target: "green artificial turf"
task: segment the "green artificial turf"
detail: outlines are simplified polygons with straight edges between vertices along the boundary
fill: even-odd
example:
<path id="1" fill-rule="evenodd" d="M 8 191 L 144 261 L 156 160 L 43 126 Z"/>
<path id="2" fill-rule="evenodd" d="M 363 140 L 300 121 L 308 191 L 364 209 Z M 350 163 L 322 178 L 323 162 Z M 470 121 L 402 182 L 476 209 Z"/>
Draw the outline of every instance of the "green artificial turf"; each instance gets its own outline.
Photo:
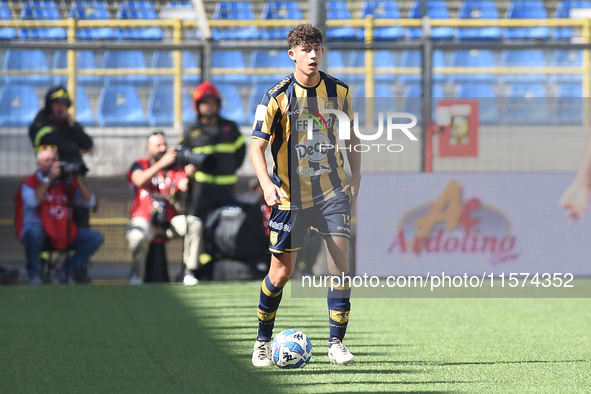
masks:
<path id="1" fill-rule="evenodd" d="M 275 367 L 253 368 L 250 359 L 257 326 L 256 314 L 259 282 L 217 284 L 206 283 L 193 287 L 167 285 L 125 286 L 7 286 L 0 288 L 0 393 L 79 393 L 90 392 L 185 393 L 302 393 L 479 392 L 542 392 L 591 393 L 591 299 L 354 299 L 346 344 L 359 361 L 351 366 L 331 366 L 326 355 L 326 341 L 328 333 L 326 300 L 293 298 L 287 289 L 277 316 L 276 331 L 295 327 L 307 333 L 315 348 L 311 363 L 302 370 L 281 370 Z"/>

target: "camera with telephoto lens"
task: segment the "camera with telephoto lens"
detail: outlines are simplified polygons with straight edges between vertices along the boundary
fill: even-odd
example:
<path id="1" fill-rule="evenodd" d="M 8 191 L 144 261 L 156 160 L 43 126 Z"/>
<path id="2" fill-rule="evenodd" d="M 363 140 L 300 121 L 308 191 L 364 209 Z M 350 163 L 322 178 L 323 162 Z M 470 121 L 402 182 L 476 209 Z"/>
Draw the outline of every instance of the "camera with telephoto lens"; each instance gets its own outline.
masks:
<path id="1" fill-rule="evenodd" d="M 157 226 L 162 225 L 167 222 L 167 216 L 166 201 L 163 195 L 157 192 L 153 197 L 153 203 L 151 215 L 151 220 L 152 224 Z"/>
<path id="2" fill-rule="evenodd" d="M 199 171 L 207 172 L 211 172 L 215 169 L 216 165 L 216 159 L 213 155 L 209 155 L 204 153 L 195 153 L 189 149 L 179 144 L 174 147 L 177 153 L 177 163 L 183 165 L 191 164 L 195 166 Z"/>
<path id="3" fill-rule="evenodd" d="M 60 163 L 61 175 L 64 179 L 70 176 L 74 176 L 79 175 L 84 176 L 88 171 L 88 169 L 83 162 L 71 162 L 61 161 Z"/>

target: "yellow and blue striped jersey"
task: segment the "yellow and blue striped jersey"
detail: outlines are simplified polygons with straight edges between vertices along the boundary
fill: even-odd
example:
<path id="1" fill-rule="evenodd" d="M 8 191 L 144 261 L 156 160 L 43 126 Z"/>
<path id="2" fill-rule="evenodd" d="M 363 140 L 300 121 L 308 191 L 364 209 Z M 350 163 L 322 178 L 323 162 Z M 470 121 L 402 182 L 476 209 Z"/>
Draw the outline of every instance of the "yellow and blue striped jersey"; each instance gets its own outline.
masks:
<path id="1" fill-rule="evenodd" d="M 353 122 L 353 110 L 348 86 L 339 80 L 320 71 L 320 81 L 314 86 L 307 86 L 298 82 L 293 72 L 266 92 L 256 112 L 252 136 L 269 142 L 274 163 L 272 180 L 284 193 L 287 197 L 282 197 L 279 210 L 293 210 L 309 208 L 334 196 L 334 189 L 344 186 L 347 178 L 343 165 L 343 157 L 338 145 L 336 115 L 321 115 L 322 109 L 338 109 L 348 115 L 351 129 Z M 308 139 L 308 122 L 312 122 L 313 130 L 313 139 Z"/>

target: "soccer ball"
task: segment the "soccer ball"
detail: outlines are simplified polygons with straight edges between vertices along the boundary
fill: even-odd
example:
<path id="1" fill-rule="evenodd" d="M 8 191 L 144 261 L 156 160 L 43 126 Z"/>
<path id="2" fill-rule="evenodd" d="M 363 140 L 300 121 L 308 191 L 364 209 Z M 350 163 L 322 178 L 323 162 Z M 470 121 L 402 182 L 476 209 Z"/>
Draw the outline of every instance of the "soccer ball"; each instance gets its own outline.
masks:
<path id="1" fill-rule="evenodd" d="M 301 331 L 294 329 L 288 329 L 277 334 L 273 340 L 271 345 L 273 362 L 280 368 L 292 369 L 305 367 L 310 361 L 312 354 L 312 344 L 308 337 Z"/>

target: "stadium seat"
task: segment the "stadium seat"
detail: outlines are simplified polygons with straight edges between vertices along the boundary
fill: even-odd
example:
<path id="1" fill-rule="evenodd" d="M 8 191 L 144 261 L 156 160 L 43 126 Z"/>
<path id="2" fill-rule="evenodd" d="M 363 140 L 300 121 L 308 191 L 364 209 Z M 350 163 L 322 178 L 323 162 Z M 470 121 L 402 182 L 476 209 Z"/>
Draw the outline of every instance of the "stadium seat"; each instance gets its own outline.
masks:
<path id="1" fill-rule="evenodd" d="M 499 14 L 495 2 L 488 0 L 482 0 L 480 1 L 464 1 L 460 6 L 457 16 L 458 19 L 499 19 Z M 459 41 L 472 40 L 501 40 L 502 34 L 500 27 L 492 26 L 488 27 L 466 27 L 468 28 L 460 27 L 456 29 L 456 37 Z"/>
<path id="2" fill-rule="evenodd" d="M 38 49 L 31 50 L 19 49 L 8 49 L 5 54 L 3 66 L 2 70 L 20 70 L 25 71 L 36 70 L 42 72 L 48 72 L 49 70 L 47 61 L 44 52 Z M 24 74 L 20 75 L 6 75 L 1 78 L 5 84 L 25 85 L 29 85 L 37 87 L 50 87 L 52 79 L 49 74 L 42 75 L 40 74 Z"/>
<path id="3" fill-rule="evenodd" d="M 545 67 L 545 59 L 543 51 L 538 49 L 517 49 L 513 50 L 504 50 L 501 57 L 501 67 L 517 67 L 524 68 L 523 74 L 504 74 L 500 76 L 500 81 L 503 83 L 542 83 L 547 80 L 547 76 L 544 74 L 532 74 L 528 73 L 528 68 L 541 68 Z"/>
<path id="4" fill-rule="evenodd" d="M 366 1 L 362 3 L 359 18 L 364 18 L 368 15 L 373 15 L 374 18 L 391 19 L 400 19 L 401 15 L 397 3 L 393 1 Z M 378 41 L 381 40 L 398 40 L 404 38 L 404 28 L 400 26 L 391 26 L 386 27 L 375 27 L 373 31 L 373 39 Z M 365 29 L 359 29 L 357 33 L 359 41 L 365 38 Z"/>
<path id="5" fill-rule="evenodd" d="M 495 63 L 493 53 L 489 50 L 483 50 L 473 49 L 471 50 L 458 50 L 453 52 L 450 63 L 450 67 L 464 67 L 495 68 Z M 449 78 L 452 83 L 496 83 L 496 75 L 488 73 L 472 74 L 462 73 L 464 74 L 451 74 Z"/>
<path id="6" fill-rule="evenodd" d="M 396 104 L 393 93 L 389 86 L 377 84 L 374 88 L 374 123 L 377 124 L 378 122 L 380 112 L 384 114 L 384 122 L 388 112 L 397 112 Z M 359 125 L 365 125 L 367 119 L 366 102 L 366 93 L 364 85 L 360 85 L 355 88 L 353 96 L 353 105 L 354 111 L 357 115 Z"/>
<path id="7" fill-rule="evenodd" d="M 582 50 L 557 49 L 553 53 L 550 65 L 552 67 L 582 67 L 583 65 L 582 57 L 583 53 Z M 570 73 L 568 74 L 554 74 L 550 77 L 551 82 L 560 83 L 565 83 L 582 82 L 582 73 Z"/>
<path id="8" fill-rule="evenodd" d="M 509 3 L 506 11 L 505 18 L 510 19 L 549 19 L 543 1 L 515 1 Z M 544 40 L 550 38 L 550 28 L 546 26 L 538 26 L 534 27 L 526 27 L 504 28 L 504 37 L 506 40 L 519 39 L 540 39 Z"/>
<path id="9" fill-rule="evenodd" d="M 76 121 L 82 125 L 86 127 L 94 126 L 96 125 L 93 113 L 90 104 L 88 97 L 85 90 L 82 86 L 77 86 L 75 99 L 76 113 Z"/>
<path id="10" fill-rule="evenodd" d="M 351 14 L 348 8 L 346 1 L 326 1 L 327 19 L 342 20 L 347 20 L 352 19 Z M 333 40 L 356 40 L 356 30 L 351 26 L 340 26 L 338 27 L 327 27 L 326 34 L 328 41 Z"/>
<path id="11" fill-rule="evenodd" d="M 448 8 L 445 1 L 427 1 L 426 4 L 428 17 L 435 19 L 449 19 L 450 17 Z M 431 37 L 435 40 L 449 40 L 453 39 L 453 29 L 450 27 L 433 27 L 431 30 Z M 413 19 L 420 19 L 423 17 L 422 10 L 422 1 L 414 1 L 411 6 L 408 13 L 408 18 Z M 408 27 L 406 33 L 407 39 L 421 39 L 423 35 L 422 28 L 420 27 Z"/>
<path id="12" fill-rule="evenodd" d="M 561 125 L 568 125 L 572 124 L 581 125 L 583 121 L 583 103 L 587 103 L 586 107 L 588 108 L 589 98 L 582 98 L 582 84 L 566 84 L 560 86 L 555 98 L 554 113 L 554 123 Z"/>
<path id="13" fill-rule="evenodd" d="M 373 50 L 374 56 L 373 62 L 374 68 L 374 83 L 393 84 L 396 82 L 396 74 L 381 74 L 375 73 L 376 69 L 388 69 L 395 70 L 397 62 L 394 56 L 394 52 L 390 50 Z M 350 60 L 350 67 L 357 68 L 363 68 L 365 65 L 365 51 L 361 50 L 357 50 L 352 52 Z M 348 83 L 359 83 L 365 80 L 365 74 L 350 74 L 345 77 L 345 81 Z"/>
<path id="14" fill-rule="evenodd" d="M 76 52 L 76 66 L 78 71 L 86 69 L 97 69 L 94 53 L 90 50 L 81 50 Z M 101 75 L 78 75 L 77 81 L 80 85 L 87 86 L 102 86 L 104 82 L 104 77 Z M 64 50 L 56 51 L 54 56 L 53 67 L 54 70 L 67 68 L 67 57 L 68 51 Z M 68 75 L 56 75 L 54 78 L 54 84 L 59 85 L 67 85 L 68 81 Z"/>
<path id="15" fill-rule="evenodd" d="M 271 1 L 265 3 L 262 15 L 262 20 L 281 19 L 303 20 L 303 15 L 297 1 Z M 285 40 L 290 29 L 286 27 L 266 27 L 262 29 L 261 35 L 262 39 L 276 39 Z"/>
<path id="16" fill-rule="evenodd" d="M 238 51 L 230 51 L 219 50 L 213 51 L 212 58 L 212 68 L 218 68 L 222 69 L 225 68 L 244 69 L 244 72 L 236 74 L 212 74 L 212 82 L 216 84 L 220 83 L 224 84 L 228 83 L 233 84 L 245 84 L 249 82 L 249 76 L 246 75 L 245 64 L 242 52 Z"/>
<path id="17" fill-rule="evenodd" d="M 510 86 L 503 102 L 503 123 L 509 125 L 545 125 L 550 124 L 551 117 L 551 113 L 546 93 L 543 85 L 539 84 L 515 84 Z"/>
<path id="18" fill-rule="evenodd" d="M 103 69 L 147 69 L 145 59 L 142 51 L 136 50 L 108 50 L 104 52 L 103 65 Z M 124 85 L 147 86 L 153 84 L 149 75 L 145 75 L 133 73 L 134 74 L 122 75 L 105 76 L 105 85 L 111 85 L 120 84 Z"/>
<path id="19" fill-rule="evenodd" d="M 254 124 L 254 118 L 257 106 L 262 102 L 263 97 L 267 90 L 271 89 L 274 85 L 262 84 L 257 85 L 253 85 L 249 98 L 248 106 L 247 111 L 248 109 L 248 124 Z"/>
<path id="20" fill-rule="evenodd" d="M 570 10 L 573 8 L 591 8 L 591 1 L 563 1 L 558 4 L 554 14 L 554 18 L 570 18 Z M 563 39 L 567 40 L 573 37 L 573 27 L 558 27 L 553 29 L 553 38 L 559 40 Z"/>
<path id="21" fill-rule="evenodd" d="M 152 2 L 148 1 L 125 1 L 120 4 L 117 14 L 117 20 L 131 20 L 135 19 L 142 20 L 155 20 L 159 19 L 157 12 Z M 161 40 L 163 37 L 163 30 L 159 27 L 136 27 L 138 28 L 121 29 L 117 29 L 117 35 L 119 39 L 126 40 Z"/>
<path id="22" fill-rule="evenodd" d="M 33 87 L 25 85 L 9 85 L 0 88 L 0 108 L 3 108 L 0 112 L 0 127 L 27 127 L 31 124 L 40 108 L 38 100 Z"/>
<path id="23" fill-rule="evenodd" d="M 69 15 L 70 18 L 74 18 L 78 20 L 109 20 L 110 18 L 109 13 L 104 2 L 102 1 L 75 1 L 72 6 Z M 102 27 L 100 28 L 78 28 L 77 33 L 77 39 L 101 40 L 108 40 L 116 38 L 114 30 L 109 27 Z"/>
<path id="24" fill-rule="evenodd" d="M 339 72 L 336 73 L 331 71 L 332 69 L 345 68 L 346 66 L 345 59 L 343 51 L 334 49 L 324 53 L 327 58 L 328 73 L 332 76 L 346 83 L 349 83 L 348 77 L 346 74 Z M 293 62 L 292 64 L 292 70 L 293 68 Z"/>
<path id="25" fill-rule="evenodd" d="M 410 85 L 405 88 L 403 101 L 402 112 L 414 114 L 417 118 L 417 126 L 419 126 L 422 118 L 422 111 L 421 86 L 417 85 Z M 441 87 L 437 85 L 432 85 L 432 113 L 431 118 L 434 119 L 437 104 L 440 98 L 444 98 L 445 96 Z"/>
<path id="26" fill-rule="evenodd" d="M 217 3 L 213 17 L 214 20 L 238 20 L 251 21 L 255 19 L 251 4 L 247 1 L 222 1 Z M 248 26 L 248 21 L 243 24 L 238 23 L 237 27 L 225 27 L 219 28 L 215 27 L 211 29 L 212 37 L 215 40 L 254 40 L 258 39 L 260 35 L 258 29 L 253 26 Z"/>
<path id="27" fill-rule="evenodd" d="M 404 68 L 411 67 L 422 67 L 422 52 L 419 50 L 403 50 L 401 57 L 401 62 L 400 67 Z M 421 74 L 400 74 L 400 81 L 404 84 L 413 84 L 420 83 L 422 78 Z M 434 68 L 445 67 L 445 59 L 442 51 L 440 50 L 433 51 L 432 63 Z M 443 83 L 446 77 L 442 74 L 433 74 L 433 83 Z"/>
<path id="28" fill-rule="evenodd" d="M 50 1 L 28 1 L 23 4 L 20 16 L 20 20 L 61 20 L 62 18 L 59 10 L 54 2 Z M 19 35 L 21 39 L 66 39 L 67 35 L 65 29 L 58 27 L 49 27 L 45 28 L 19 28 Z"/>
<path id="29" fill-rule="evenodd" d="M 240 94 L 236 86 L 227 84 L 216 85 L 222 97 L 222 101 L 220 113 L 222 117 L 233 121 L 239 124 L 244 124 L 248 122 L 242 103 Z"/>
<path id="30" fill-rule="evenodd" d="M 150 127 L 170 127 L 174 125 L 174 90 L 172 86 L 162 85 L 153 87 L 149 100 L 147 117 Z M 185 126 L 195 122 L 196 116 L 192 106 L 192 101 L 186 90 L 182 90 L 182 121 Z"/>
<path id="31" fill-rule="evenodd" d="M 171 51 L 154 51 L 151 66 L 153 68 L 168 68 L 172 69 L 174 67 L 174 63 Z M 194 69 L 200 68 L 198 58 L 200 52 L 184 51 L 182 53 L 182 66 L 183 70 Z M 193 86 L 197 86 L 201 80 L 200 74 L 188 74 L 183 71 L 183 84 Z M 163 85 L 172 84 L 174 79 L 173 75 L 155 75 L 153 78 L 155 85 Z"/>
<path id="32" fill-rule="evenodd" d="M 174 19 L 179 18 L 185 20 L 192 18 L 194 20 L 196 16 L 196 12 L 193 5 L 193 2 L 189 0 L 183 0 L 181 1 L 168 1 L 165 5 L 161 3 L 161 19 Z M 200 29 L 198 28 L 183 28 L 182 36 L 183 40 L 202 40 Z"/>
<path id="33" fill-rule="evenodd" d="M 11 27 L 0 27 L 0 40 L 9 40 L 17 38 L 17 33 L 15 29 Z M 0 21 L 9 21 L 13 20 L 11 12 L 7 5 L 3 2 L 0 2 Z"/>
<path id="34" fill-rule="evenodd" d="M 253 51 L 250 60 L 249 67 L 253 69 L 265 68 L 272 69 L 277 69 L 284 68 L 290 71 L 285 71 L 276 73 L 258 74 L 254 74 L 252 77 L 252 81 L 256 84 L 263 83 L 270 84 L 277 83 L 289 73 L 293 72 L 294 64 L 292 60 L 288 57 L 287 51 L 281 50 L 274 50 L 272 51 Z"/>
<path id="35" fill-rule="evenodd" d="M 500 124 L 500 113 L 495 93 L 491 85 L 485 84 L 465 84 L 463 85 L 459 85 L 456 91 L 455 98 L 477 98 L 479 102 L 479 120 L 480 124 L 487 125 Z"/>
<path id="36" fill-rule="evenodd" d="M 102 90 L 99 99 L 97 118 L 99 126 L 104 127 L 138 127 L 147 126 L 147 122 L 145 114 L 142 108 L 139 96 L 135 87 L 127 85 L 113 85 L 105 86 Z"/>

